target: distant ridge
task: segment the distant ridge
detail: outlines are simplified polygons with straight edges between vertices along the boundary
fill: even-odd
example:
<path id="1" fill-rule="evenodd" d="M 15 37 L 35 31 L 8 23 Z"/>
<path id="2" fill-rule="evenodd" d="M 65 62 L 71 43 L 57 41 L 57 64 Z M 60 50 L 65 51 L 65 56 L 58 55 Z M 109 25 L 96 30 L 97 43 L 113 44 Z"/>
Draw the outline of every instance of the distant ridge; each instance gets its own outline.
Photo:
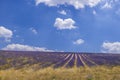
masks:
<path id="1" fill-rule="evenodd" d="M 87 54 L 118 54 L 119 56 L 120 53 L 109 53 L 105 52 L 107 53 L 99 52 L 68 52 L 64 51 L 66 52 L 62 51 L 52 51 L 54 52 L 50 51 L 21 51 L 15 50 L 17 51 L 13 50 L 0 50 L 1 53 L 1 51 L 6 52 L 38 52 L 42 53 L 40 52 L 45 53 L 73 53 L 84 54 L 82 53 Z"/>

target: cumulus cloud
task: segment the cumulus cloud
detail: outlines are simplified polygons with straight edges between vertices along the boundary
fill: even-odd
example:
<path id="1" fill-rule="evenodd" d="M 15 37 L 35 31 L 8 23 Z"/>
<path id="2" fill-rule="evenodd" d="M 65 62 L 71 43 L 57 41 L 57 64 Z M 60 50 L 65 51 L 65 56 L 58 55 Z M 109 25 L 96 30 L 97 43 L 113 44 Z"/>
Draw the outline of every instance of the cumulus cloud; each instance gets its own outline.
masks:
<path id="1" fill-rule="evenodd" d="M 55 26 L 58 30 L 69 29 L 69 30 L 77 28 L 76 27 L 75 25 L 74 27 L 75 21 L 70 18 L 66 19 L 56 18 L 56 20 L 54 24 L 54 28 Z"/>
<path id="2" fill-rule="evenodd" d="M 32 28 L 30 28 L 31 32 L 35 34 L 37 34 L 38 33 L 36 29 Z"/>
<path id="3" fill-rule="evenodd" d="M 37 6 L 38 5 L 42 3 L 43 3 L 48 6 L 54 6 L 65 5 L 67 5 L 65 4 L 70 5 L 76 8 L 76 9 L 85 8 L 83 7 L 88 6 L 93 7 L 97 5 L 101 0 L 35 0 Z"/>
<path id="4" fill-rule="evenodd" d="M 104 42 L 102 45 L 103 51 L 102 49 L 103 52 L 114 53 L 120 53 L 120 42 Z"/>
<path id="5" fill-rule="evenodd" d="M 0 26 L 0 38 L 5 38 L 6 42 L 7 41 L 11 40 L 9 39 L 12 38 L 13 32 L 12 31 L 8 29 L 3 26 Z"/>
<path id="6" fill-rule="evenodd" d="M 118 7 L 119 4 L 119 0 L 101 0 L 101 8 L 104 9 L 112 9 L 116 7 Z"/>
<path id="7" fill-rule="evenodd" d="M 79 45 L 84 43 L 84 40 L 83 39 L 79 39 L 75 41 L 74 40 L 73 44 Z"/>
<path id="8" fill-rule="evenodd" d="M 1 50 L 7 50 L 20 51 L 40 51 L 53 52 L 53 50 L 49 50 L 43 47 L 36 47 L 27 45 L 17 44 L 10 44 L 8 45 Z"/>
<path id="9" fill-rule="evenodd" d="M 107 2 L 100 8 L 105 9 L 107 9 L 112 8 L 112 4 Z"/>
<path id="10" fill-rule="evenodd" d="M 66 15 L 67 14 L 65 10 L 61 10 L 63 11 L 59 11 L 57 12 L 63 15 Z"/>
<path id="11" fill-rule="evenodd" d="M 110 9 L 114 7 L 115 5 L 119 5 L 119 0 L 35 0 L 36 5 L 38 5 L 42 3 L 48 6 L 54 6 L 59 7 L 61 5 L 65 5 L 65 6 L 69 5 L 75 7 L 73 8 L 77 9 L 85 8 L 85 6 L 94 7 L 98 5 L 101 9 Z"/>

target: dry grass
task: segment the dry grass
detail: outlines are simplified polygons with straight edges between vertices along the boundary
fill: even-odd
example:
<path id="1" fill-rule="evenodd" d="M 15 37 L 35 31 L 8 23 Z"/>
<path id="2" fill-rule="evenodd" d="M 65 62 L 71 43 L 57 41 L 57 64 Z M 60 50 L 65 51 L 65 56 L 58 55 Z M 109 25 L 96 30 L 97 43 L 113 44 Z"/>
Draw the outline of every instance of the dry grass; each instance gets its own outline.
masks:
<path id="1" fill-rule="evenodd" d="M 113 67 L 97 66 L 99 67 L 84 68 L 86 67 L 74 68 L 58 68 L 54 69 L 49 67 L 50 68 L 46 68 L 37 70 L 30 68 L 26 68 L 15 70 L 16 69 L 0 70 L 0 80 L 120 80 L 120 66 Z"/>

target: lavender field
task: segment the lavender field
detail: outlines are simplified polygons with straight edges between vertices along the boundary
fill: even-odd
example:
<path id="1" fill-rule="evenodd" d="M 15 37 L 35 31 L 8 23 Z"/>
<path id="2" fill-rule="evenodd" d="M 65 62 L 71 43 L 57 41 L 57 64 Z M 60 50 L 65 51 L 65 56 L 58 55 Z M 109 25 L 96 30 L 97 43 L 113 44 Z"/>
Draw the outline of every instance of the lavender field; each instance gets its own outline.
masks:
<path id="1" fill-rule="evenodd" d="M 85 67 L 98 66 L 102 65 L 107 66 L 119 66 L 120 64 L 120 54 L 115 54 L 99 53 L 80 53 L 64 52 L 36 52 L 32 51 L 34 52 L 26 51 L 0 51 L 0 69 L 5 69 L 14 68 L 19 69 L 25 67 L 31 67 L 29 66 L 37 65 L 37 69 L 49 67 L 58 68 L 62 67 L 63 68 L 81 67 L 83 66 Z"/>
<path id="2" fill-rule="evenodd" d="M 120 80 L 120 54 L 116 54 L 100 53 L 82 53 L 64 52 L 43 52 L 25 51 L 0 51 L 0 80 Z"/>

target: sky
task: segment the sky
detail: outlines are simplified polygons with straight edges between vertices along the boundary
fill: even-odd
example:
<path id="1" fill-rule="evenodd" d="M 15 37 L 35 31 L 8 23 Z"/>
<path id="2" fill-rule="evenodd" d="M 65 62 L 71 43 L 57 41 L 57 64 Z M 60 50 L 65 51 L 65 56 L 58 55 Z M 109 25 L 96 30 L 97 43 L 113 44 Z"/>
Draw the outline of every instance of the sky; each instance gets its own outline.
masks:
<path id="1" fill-rule="evenodd" d="M 73 52 L 96 52 L 119 53 L 120 51 L 120 1 L 118 0 L 0 0 L 0 49 L 2 50 L 6 50 L 27 51 L 48 51 Z"/>

